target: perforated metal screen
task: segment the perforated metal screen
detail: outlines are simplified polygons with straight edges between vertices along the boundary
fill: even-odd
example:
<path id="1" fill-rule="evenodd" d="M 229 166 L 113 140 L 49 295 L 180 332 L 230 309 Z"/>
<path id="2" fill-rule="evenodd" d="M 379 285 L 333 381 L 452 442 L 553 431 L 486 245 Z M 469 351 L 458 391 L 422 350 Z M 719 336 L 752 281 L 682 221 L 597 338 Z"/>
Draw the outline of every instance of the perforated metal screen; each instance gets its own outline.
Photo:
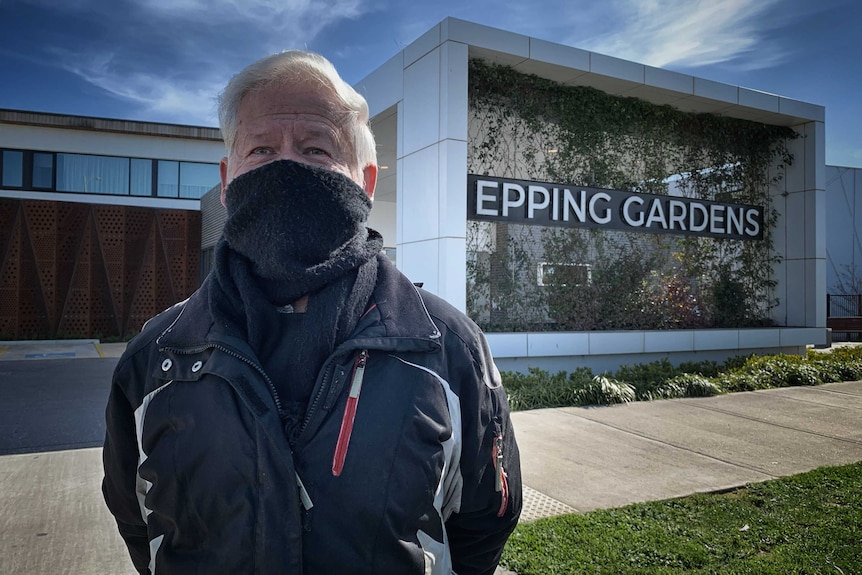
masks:
<path id="1" fill-rule="evenodd" d="M 137 332 L 148 318 L 190 295 L 199 285 L 201 217 L 199 212 L 28 200 L 0 199 L 0 339 L 49 339 L 73 337 L 97 338 L 124 337 Z"/>

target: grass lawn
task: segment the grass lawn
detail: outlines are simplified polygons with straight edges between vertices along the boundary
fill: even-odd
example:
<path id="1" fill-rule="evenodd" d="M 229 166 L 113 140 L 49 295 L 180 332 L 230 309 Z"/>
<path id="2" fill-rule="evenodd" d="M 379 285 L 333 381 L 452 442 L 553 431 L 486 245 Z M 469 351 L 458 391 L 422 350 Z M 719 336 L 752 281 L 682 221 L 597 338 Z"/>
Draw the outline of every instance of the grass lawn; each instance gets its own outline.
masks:
<path id="1" fill-rule="evenodd" d="M 697 495 L 671 500 L 632 505 L 621 508 L 545 519 L 519 525 L 504 551 L 502 564 L 520 575 L 593 574 L 645 574 L 862 575 L 862 462 L 847 466 L 823 468 L 791 477 L 750 485 L 730 493 Z"/>

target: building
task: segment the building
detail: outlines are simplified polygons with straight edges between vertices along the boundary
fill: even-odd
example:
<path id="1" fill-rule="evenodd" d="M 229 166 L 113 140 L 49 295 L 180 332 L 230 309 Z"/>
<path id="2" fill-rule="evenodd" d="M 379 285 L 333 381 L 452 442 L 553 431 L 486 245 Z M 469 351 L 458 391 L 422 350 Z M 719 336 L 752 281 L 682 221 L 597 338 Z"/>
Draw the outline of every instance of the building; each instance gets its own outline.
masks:
<path id="1" fill-rule="evenodd" d="M 781 173 L 781 182 L 770 189 L 768 200 L 775 215 L 768 279 L 775 304 L 768 308 L 768 327 L 758 328 L 568 331 L 513 331 L 489 334 L 490 344 L 501 369 L 524 369 L 529 366 L 567 370 L 583 364 L 599 370 L 666 357 L 675 362 L 693 359 L 719 359 L 758 352 L 802 352 L 806 345 L 825 343 L 826 265 L 824 107 L 638 64 L 448 17 L 387 61 L 356 85 L 369 101 L 382 164 L 389 166 L 376 193 L 376 204 L 395 214 L 397 262 L 409 277 L 466 311 L 469 307 L 470 230 L 475 229 L 468 214 L 470 194 L 483 193 L 467 186 L 469 167 L 476 165 L 475 138 L 482 137 L 482 127 L 477 128 L 477 111 L 469 97 L 476 88 L 475 63 L 496 64 L 564 86 L 589 87 L 609 96 L 622 96 L 692 114 L 707 114 L 792 129 L 799 137 L 787 139 L 786 146 L 794 160 L 791 166 L 776 160 L 769 170 Z M 512 166 L 490 165 L 484 176 L 506 178 L 518 173 L 517 164 L 511 173 L 494 173 Z M 528 144 L 522 145 L 532 154 L 553 152 Z M 512 165 L 530 159 L 521 152 L 513 156 Z"/>
<path id="2" fill-rule="evenodd" d="M 0 340 L 75 338 L 122 339 L 138 331 L 146 319 L 191 294 L 200 284 L 201 195 L 219 183 L 218 163 L 225 151 L 218 129 L 5 110 L 0 110 Z"/>
<path id="3" fill-rule="evenodd" d="M 569 370 L 586 365 L 597 371 L 668 357 L 673 363 L 756 353 L 797 353 L 826 341 L 827 230 L 824 107 L 639 64 L 447 17 L 355 85 L 368 99 L 381 168 L 370 225 L 382 232 L 390 256 L 408 277 L 453 303 L 484 326 L 500 369 Z M 210 264 L 225 215 L 218 200 L 217 175 L 184 193 L 182 162 L 214 166 L 224 152 L 217 130 L 5 111 L 0 116 L 2 246 L 0 325 L 22 338 L 46 325 L 50 334 L 65 335 L 69 322 L 99 317 L 73 331 L 94 336 L 129 332 L 146 316 L 188 295 Z M 707 126 L 706 139 L 720 140 L 717 130 L 729 126 L 735 142 L 767 137 L 777 152 L 752 170 L 742 159 L 675 162 L 634 145 L 653 142 L 640 136 L 600 134 L 594 143 L 609 153 L 586 169 L 566 164 L 579 153 L 558 117 L 494 116 L 494 106 L 481 107 L 490 81 L 501 73 L 512 88 L 499 102 L 530 99 L 530 92 L 514 94 L 518 81 L 625 109 L 634 122 L 651 114 L 679 124 Z M 662 306 L 680 296 L 681 315 L 671 318 L 672 329 L 567 323 L 558 312 L 559 294 L 567 291 L 600 297 L 609 268 L 600 247 L 627 241 L 638 250 L 629 260 L 635 267 L 656 255 L 680 254 L 716 238 L 728 247 L 718 268 L 677 284 L 643 264 L 630 292 L 663 293 Z M 69 154 L 127 159 L 129 183 L 116 191 L 81 175 L 73 185 L 63 183 Z M 757 283 L 756 317 L 725 318 L 722 314 L 746 294 L 746 283 Z M 77 228 L 62 227 L 68 203 L 87 206 Z M 576 241 L 553 253 L 546 241 L 551 228 Z M 72 250 L 84 264 L 63 268 L 56 254 Z M 755 279 L 742 262 L 755 251 L 761 259 Z M 570 228 L 556 211 L 558 204 L 582 221 Z M 761 187 L 742 185 L 748 170 L 765 178 Z M 488 142 L 494 129 L 508 143 L 503 153 Z M 49 224 L 32 229 L 38 210 L 47 210 Z M 717 281 L 724 277 L 724 308 L 716 305 Z M 129 223 L 140 217 L 149 222 L 131 236 Z M 556 219 L 550 226 L 534 226 L 533 216 Z M 705 294 L 711 288 L 711 308 L 690 294 Z M 512 261 L 520 249 L 527 263 L 516 270 Z M 167 228 L 174 230 L 170 242 L 158 244 Z M 100 217 L 106 209 L 119 210 L 113 220 Z M 571 255 L 579 237 L 583 254 Z M 580 175 L 573 181 L 563 178 L 567 170 Z M 33 238 L 47 237 L 44 251 Z M 172 273 L 153 281 L 148 278 L 168 270 Z M 748 186 L 763 195 L 746 197 Z M 149 180 L 136 181 L 150 166 Z M 708 214 L 696 223 L 695 212 Z M 617 277 L 618 289 L 628 278 Z"/>
<path id="4" fill-rule="evenodd" d="M 848 167 L 826 166 L 826 220 L 828 229 L 826 250 L 827 254 L 827 292 L 834 295 L 841 294 L 862 294 L 862 169 Z"/>

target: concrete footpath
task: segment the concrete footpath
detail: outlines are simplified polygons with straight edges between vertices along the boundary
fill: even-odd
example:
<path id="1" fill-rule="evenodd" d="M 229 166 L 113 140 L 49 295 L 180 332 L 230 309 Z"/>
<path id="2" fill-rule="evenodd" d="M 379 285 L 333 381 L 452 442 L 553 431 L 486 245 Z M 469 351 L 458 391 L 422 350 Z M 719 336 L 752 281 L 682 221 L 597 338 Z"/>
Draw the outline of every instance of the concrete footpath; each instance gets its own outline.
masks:
<path id="1" fill-rule="evenodd" d="M 548 409 L 514 413 L 512 417 L 520 447 L 525 491 L 524 521 L 564 513 L 571 513 L 727 489 L 832 465 L 862 461 L 862 382 L 850 382 L 803 388 L 789 388 L 733 394 L 714 398 L 667 400 L 606 407 Z M 127 555 L 100 497 L 99 486 L 102 474 L 99 447 L 0 456 L 0 574 L 133 574 Z M 8 345 L 0 342 L 0 378 L 4 375 L 3 360 L 91 357 L 116 358 L 122 353 L 123 345 L 82 342 L 74 344 Z"/>

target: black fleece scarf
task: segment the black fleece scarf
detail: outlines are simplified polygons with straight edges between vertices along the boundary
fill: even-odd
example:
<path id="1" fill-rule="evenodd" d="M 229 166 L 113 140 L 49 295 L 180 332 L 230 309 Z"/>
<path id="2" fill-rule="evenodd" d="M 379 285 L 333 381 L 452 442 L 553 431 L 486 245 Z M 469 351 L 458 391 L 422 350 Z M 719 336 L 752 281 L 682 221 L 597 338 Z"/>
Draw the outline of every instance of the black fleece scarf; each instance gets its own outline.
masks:
<path id="1" fill-rule="evenodd" d="M 328 170 L 284 160 L 268 164 L 237 177 L 228 187 L 225 194 L 228 216 L 222 238 L 216 248 L 214 279 L 210 302 L 215 318 L 243 334 L 275 386 L 275 396 L 292 442 L 320 368 L 335 347 L 348 337 L 364 311 L 376 283 L 378 254 L 382 248 L 382 236 L 365 226 L 371 203 L 365 191 L 349 178 Z M 308 306 L 300 322 L 291 321 L 284 313 L 290 311 L 290 305 L 303 295 L 309 295 Z"/>

